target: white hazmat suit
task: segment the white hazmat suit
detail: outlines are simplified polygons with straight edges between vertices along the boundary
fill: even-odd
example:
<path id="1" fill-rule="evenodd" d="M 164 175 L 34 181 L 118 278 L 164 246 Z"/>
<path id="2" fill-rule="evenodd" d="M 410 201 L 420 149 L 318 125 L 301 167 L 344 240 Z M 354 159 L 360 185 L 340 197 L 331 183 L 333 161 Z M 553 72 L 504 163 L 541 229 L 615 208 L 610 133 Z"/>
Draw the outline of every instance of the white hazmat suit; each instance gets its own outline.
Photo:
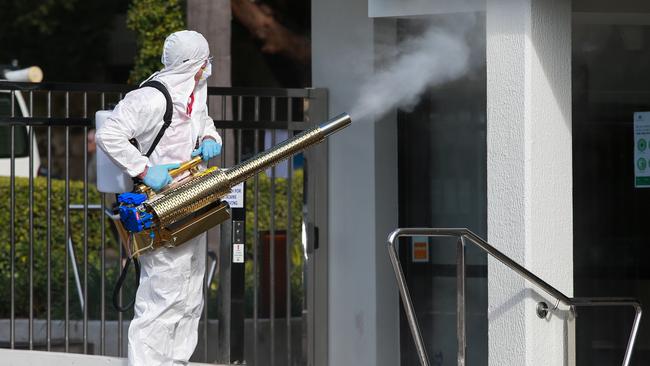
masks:
<path id="1" fill-rule="evenodd" d="M 146 166 L 177 163 L 189 160 L 192 152 L 206 138 L 210 138 L 221 144 L 221 140 L 207 111 L 207 84 L 205 79 L 210 75 L 209 50 L 208 43 L 201 34 L 191 31 L 181 31 L 172 34 L 165 40 L 162 61 L 164 68 L 149 78 L 163 83 L 171 95 L 173 106 L 172 122 L 149 158 L 143 155 L 148 150 L 163 124 L 166 101 L 162 93 L 154 88 L 148 87 L 131 91 L 116 107 L 101 129 L 96 134 L 97 143 L 125 172 L 134 177 L 144 172 Z M 131 366 L 182 365 L 187 363 L 195 348 L 197 342 L 198 324 L 203 305 L 203 278 L 205 271 L 206 234 L 204 233 L 178 247 L 153 251 L 140 256 L 141 268 L 140 284 L 136 296 L 133 319 L 129 328 L 128 362 Z M 203 75 L 197 85 L 194 77 L 203 66 Z M 133 137 L 139 142 L 139 149 L 128 142 Z"/>

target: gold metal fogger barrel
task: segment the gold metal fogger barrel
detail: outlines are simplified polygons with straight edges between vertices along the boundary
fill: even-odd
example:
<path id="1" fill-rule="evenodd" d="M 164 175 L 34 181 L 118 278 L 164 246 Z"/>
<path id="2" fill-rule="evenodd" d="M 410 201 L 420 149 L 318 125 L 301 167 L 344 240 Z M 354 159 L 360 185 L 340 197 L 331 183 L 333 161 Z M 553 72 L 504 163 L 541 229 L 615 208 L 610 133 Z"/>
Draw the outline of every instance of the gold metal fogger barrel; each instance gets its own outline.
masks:
<path id="1" fill-rule="evenodd" d="M 148 211 L 153 212 L 163 227 L 169 225 L 209 204 L 229 193 L 232 187 L 244 181 L 258 173 L 275 165 L 281 161 L 298 153 L 310 146 L 321 142 L 329 135 L 347 126 L 351 123 L 350 115 L 342 114 L 318 126 L 303 132 L 229 169 L 216 170 L 157 196 L 152 200 L 145 203 Z"/>

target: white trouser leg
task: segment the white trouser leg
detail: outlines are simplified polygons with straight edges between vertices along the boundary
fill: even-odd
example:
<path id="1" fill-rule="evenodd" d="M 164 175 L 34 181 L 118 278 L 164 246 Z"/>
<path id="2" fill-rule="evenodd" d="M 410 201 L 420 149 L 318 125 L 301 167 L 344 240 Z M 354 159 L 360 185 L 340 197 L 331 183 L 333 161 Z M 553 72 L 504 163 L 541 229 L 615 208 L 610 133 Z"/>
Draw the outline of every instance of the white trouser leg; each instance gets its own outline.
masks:
<path id="1" fill-rule="evenodd" d="M 200 243 L 194 246 L 194 253 L 192 257 L 192 265 L 189 284 L 186 293 L 186 301 L 183 315 L 178 323 L 174 336 L 173 357 L 174 361 L 180 364 L 187 362 L 192 355 L 197 344 L 198 338 L 198 329 L 199 323 L 202 313 L 204 296 L 203 290 L 205 270 L 206 250 L 206 234 L 202 234 Z"/>
<path id="2" fill-rule="evenodd" d="M 128 357 L 130 366 L 145 366 L 182 364 L 188 361 L 193 352 L 197 342 L 197 329 L 203 303 L 202 285 L 205 268 L 205 233 L 177 247 L 162 249 L 140 256 L 141 268 L 140 285 L 137 292 L 134 310 L 134 318 L 129 327 L 129 342 Z"/>

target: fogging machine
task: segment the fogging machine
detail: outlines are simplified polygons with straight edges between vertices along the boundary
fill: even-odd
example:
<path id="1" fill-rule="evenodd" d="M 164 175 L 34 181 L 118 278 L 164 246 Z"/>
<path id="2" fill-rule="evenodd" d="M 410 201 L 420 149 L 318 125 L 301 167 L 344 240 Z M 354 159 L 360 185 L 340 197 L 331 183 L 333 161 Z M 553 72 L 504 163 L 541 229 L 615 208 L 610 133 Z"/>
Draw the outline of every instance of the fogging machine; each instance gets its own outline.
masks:
<path id="1" fill-rule="evenodd" d="M 186 177 L 159 192 L 155 192 L 145 185 L 141 184 L 136 186 L 133 192 L 124 193 L 118 196 L 119 220 L 115 221 L 120 237 L 126 245 L 129 256 L 134 258 L 146 251 L 164 247 L 174 247 L 182 244 L 211 228 L 229 219 L 230 215 L 228 204 L 220 199 L 230 192 L 232 188 L 255 175 L 300 152 L 310 146 L 321 142 L 329 135 L 349 125 L 351 120 L 348 114 L 342 114 L 318 126 L 305 131 L 239 164 L 227 169 L 210 168 L 202 171 L 198 169 L 201 159 L 199 157 L 184 163 L 177 169 L 170 171 L 170 175 L 177 176 L 186 173 Z"/>

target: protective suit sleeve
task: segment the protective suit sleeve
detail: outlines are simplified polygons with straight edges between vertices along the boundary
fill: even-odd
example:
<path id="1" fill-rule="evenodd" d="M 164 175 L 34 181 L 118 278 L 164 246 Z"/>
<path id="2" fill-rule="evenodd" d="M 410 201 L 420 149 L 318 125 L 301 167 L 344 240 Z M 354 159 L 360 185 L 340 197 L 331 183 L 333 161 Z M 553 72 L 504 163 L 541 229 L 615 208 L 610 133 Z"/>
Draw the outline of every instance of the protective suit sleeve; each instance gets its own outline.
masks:
<path id="1" fill-rule="evenodd" d="M 165 105 L 164 96 L 160 106 L 158 95 L 150 95 L 143 88 L 128 94 L 116 107 L 101 129 L 96 132 L 96 140 L 99 147 L 103 150 L 129 175 L 134 177 L 143 172 L 148 163 L 149 159 L 142 155 L 141 151 L 128 141 L 133 138 L 139 139 L 144 135 L 153 134 L 164 113 Z M 155 93 L 162 94 L 154 90 Z"/>
<path id="2" fill-rule="evenodd" d="M 222 145 L 222 140 L 215 127 L 213 119 L 209 116 L 207 112 L 207 108 L 201 109 L 201 119 L 203 122 L 203 129 L 201 135 L 201 140 L 207 137 L 213 139 L 220 145 Z"/>

